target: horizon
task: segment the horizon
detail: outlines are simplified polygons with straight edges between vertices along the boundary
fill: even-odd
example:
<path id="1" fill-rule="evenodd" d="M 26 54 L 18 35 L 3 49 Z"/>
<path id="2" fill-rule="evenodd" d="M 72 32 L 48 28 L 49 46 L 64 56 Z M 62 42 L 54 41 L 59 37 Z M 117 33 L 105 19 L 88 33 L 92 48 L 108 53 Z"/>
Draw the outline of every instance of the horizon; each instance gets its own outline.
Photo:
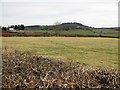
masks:
<path id="1" fill-rule="evenodd" d="M 111 27 L 118 27 L 118 1 L 120 0 L 90 0 L 92 1 L 84 0 L 64 0 L 58 1 L 52 0 L 46 1 L 48 0 L 41 1 L 43 0 L 34 0 L 36 1 L 29 0 L 23 1 L 25 0 L 1 0 L 0 5 L 2 13 L 0 15 L 1 16 L 0 19 L 2 20 L 0 25 L 2 26 L 6 26 L 22 24 L 26 26 L 35 25 L 53 25 L 54 23 L 54 22 L 58 21 L 62 23 L 69 22 L 76 22 L 92 27 L 99 28 L 106 27 L 104 28 Z"/>
<path id="2" fill-rule="evenodd" d="M 38 24 L 34 25 L 30 25 L 18 24 L 14 24 L 14 27 L 16 25 L 24 25 L 25 27 L 28 26 L 51 26 L 55 24 L 49 25 L 40 25 Z M 120 26 L 115 26 L 117 27 L 114 26 L 112 27 L 92 27 L 95 28 L 118 28 Z M 64 22 L 60 24 L 67 23 L 78 23 L 80 22 Z M 85 26 L 91 27 L 93 26 L 90 26 L 80 23 L 81 24 Z M 13 25 L 13 24 L 8 25 L 10 26 L 1 26 L 4 27 L 8 27 Z"/>

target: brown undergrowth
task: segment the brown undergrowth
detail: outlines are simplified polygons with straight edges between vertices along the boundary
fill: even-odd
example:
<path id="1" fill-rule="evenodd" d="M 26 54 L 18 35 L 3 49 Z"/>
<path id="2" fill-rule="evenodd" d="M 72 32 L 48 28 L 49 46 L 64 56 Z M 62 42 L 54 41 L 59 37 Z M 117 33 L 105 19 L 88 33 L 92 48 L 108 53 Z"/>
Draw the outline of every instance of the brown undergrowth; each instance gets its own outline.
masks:
<path id="1" fill-rule="evenodd" d="M 2 73 L 2 87 L 5 88 L 17 88 L 21 89 L 26 88 L 120 88 L 119 79 L 120 81 L 120 76 L 117 71 L 113 70 L 115 69 L 110 70 L 104 69 L 98 69 L 86 68 L 83 66 L 79 66 L 75 64 L 71 63 L 67 63 L 59 60 L 52 60 L 47 57 L 40 56 L 31 54 L 30 52 L 13 51 L 11 52 L 12 51 L 3 50 L 2 53 L 3 66 Z"/>

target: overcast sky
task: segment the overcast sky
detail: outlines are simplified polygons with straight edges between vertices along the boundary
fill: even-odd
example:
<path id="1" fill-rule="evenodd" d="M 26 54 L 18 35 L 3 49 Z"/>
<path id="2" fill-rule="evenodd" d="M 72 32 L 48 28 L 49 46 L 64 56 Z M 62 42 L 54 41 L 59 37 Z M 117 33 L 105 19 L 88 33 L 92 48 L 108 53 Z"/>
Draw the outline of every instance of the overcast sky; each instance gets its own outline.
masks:
<path id="1" fill-rule="evenodd" d="M 58 21 L 62 23 L 67 22 L 75 22 L 82 23 L 82 24 L 94 27 L 116 27 L 118 24 L 118 1 L 120 0 L 0 0 L 0 11 L 2 12 L 0 15 L 0 24 L 3 26 L 13 25 L 17 24 L 32 25 L 50 25 L 54 24 L 54 22 Z M 1 21 L 2 19 L 2 23 Z"/>

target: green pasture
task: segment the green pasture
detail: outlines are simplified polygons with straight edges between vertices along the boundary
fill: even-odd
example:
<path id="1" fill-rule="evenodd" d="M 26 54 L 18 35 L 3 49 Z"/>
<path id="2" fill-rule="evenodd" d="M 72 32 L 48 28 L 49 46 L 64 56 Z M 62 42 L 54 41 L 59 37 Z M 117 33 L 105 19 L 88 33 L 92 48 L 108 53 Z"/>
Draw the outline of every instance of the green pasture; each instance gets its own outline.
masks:
<path id="1" fill-rule="evenodd" d="M 70 30 L 68 31 L 62 30 L 58 33 L 63 34 L 70 34 L 83 35 L 98 35 L 100 34 L 96 34 L 92 31 L 88 30 Z M 35 32 L 48 33 L 57 33 L 53 30 L 25 30 L 31 32 Z"/>
<path id="2" fill-rule="evenodd" d="M 8 50 L 16 50 L 29 51 L 35 54 L 41 55 L 43 56 L 47 56 L 50 58 L 59 59 L 61 60 L 73 62 L 77 64 L 85 64 L 94 68 L 99 68 L 104 67 L 109 68 L 113 68 L 117 69 L 118 67 L 118 39 L 116 38 L 95 38 L 71 37 L 2 37 L 2 46 L 3 50 L 5 48 Z"/>
<path id="3" fill-rule="evenodd" d="M 58 33 L 61 34 L 65 34 L 78 35 L 96 35 L 107 36 L 114 37 L 118 37 L 118 31 L 114 30 L 80 30 L 74 29 L 76 30 L 67 30 L 69 31 L 62 30 Z M 56 33 L 55 30 L 26 30 L 24 31 L 35 32 L 48 33 Z M 107 33 L 105 34 L 101 33 L 101 31 L 105 31 Z M 119 37 L 120 37 L 120 36 L 119 35 Z"/>
<path id="4" fill-rule="evenodd" d="M 107 29 L 109 30 L 103 29 L 99 30 L 93 30 L 95 33 L 100 34 L 102 35 L 100 36 L 107 36 L 116 37 L 120 37 L 119 32 L 120 31 L 115 30 Z M 107 33 L 103 34 L 100 32 L 103 31 Z"/>

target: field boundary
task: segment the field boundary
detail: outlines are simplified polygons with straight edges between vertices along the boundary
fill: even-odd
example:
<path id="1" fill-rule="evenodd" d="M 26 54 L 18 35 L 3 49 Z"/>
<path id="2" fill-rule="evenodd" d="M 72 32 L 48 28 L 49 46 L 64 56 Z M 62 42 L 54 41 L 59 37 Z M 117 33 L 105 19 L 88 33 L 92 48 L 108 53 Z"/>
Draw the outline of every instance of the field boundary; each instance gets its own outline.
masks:
<path id="1" fill-rule="evenodd" d="M 43 33 L 26 33 L 12 32 L 9 32 L 5 33 L 0 33 L 2 37 L 51 37 L 55 36 L 60 37 L 100 37 L 113 38 L 120 38 L 118 37 L 109 36 L 95 35 L 85 35 L 71 34 L 57 34 Z"/>

